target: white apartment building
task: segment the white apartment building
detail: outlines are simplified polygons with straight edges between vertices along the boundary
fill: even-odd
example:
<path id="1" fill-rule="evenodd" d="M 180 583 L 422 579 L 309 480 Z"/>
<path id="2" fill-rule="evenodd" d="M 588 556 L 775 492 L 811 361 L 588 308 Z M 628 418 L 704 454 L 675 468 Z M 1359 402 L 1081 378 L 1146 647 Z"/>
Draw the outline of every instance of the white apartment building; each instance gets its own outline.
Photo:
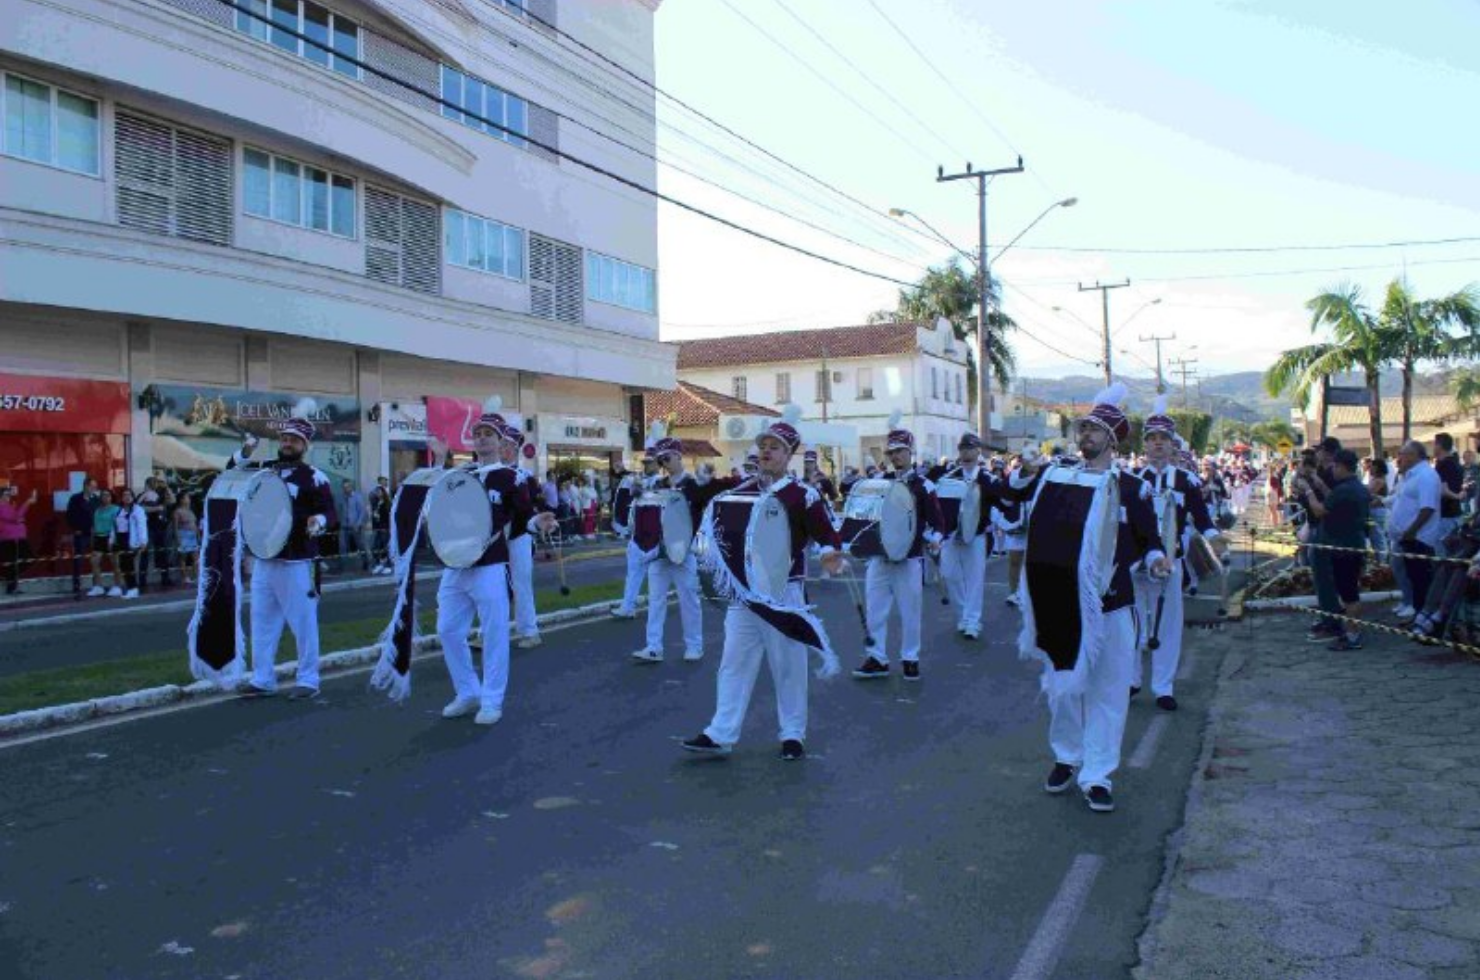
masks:
<path id="1" fill-rule="evenodd" d="M 896 323 L 735 336 L 679 343 L 678 379 L 760 405 L 777 406 L 792 402 L 802 408 L 804 421 L 852 426 L 858 433 L 856 446 L 842 446 L 841 466 L 882 460 L 889 415 L 897 408 L 903 412 L 902 424 L 916 435 L 918 454 L 932 458 L 953 455 L 960 435 L 970 427 L 965 345 L 955 339 L 949 324 Z"/>
<path id="2" fill-rule="evenodd" d="M 0 396 L 0 471 L 0 480 L 26 484 L 55 504 L 85 475 L 137 487 L 150 472 L 181 474 L 218 467 L 244 431 L 271 430 L 302 395 L 317 398 L 321 433 L 312 458 L 334 476 L 362 482 L 415 464 L 430 398 L 472 405 L 497 392 L 537 446 L 535 466 L 572 454 L 598 464 L 629 447 L 636 391 L 674 385 L 674 348 L 658 342 L 656 201 L 559 154 L 565 154 L 653 188 L 656 164 L 591 130 L 651 149 L 655 135 L 653 93 L 571 41 L 571 36 L 647 80 L 653 77 L 653 0 L 0 0 Z M 33 548 L 44 549 L 58 512 L 33 507 Z"/>

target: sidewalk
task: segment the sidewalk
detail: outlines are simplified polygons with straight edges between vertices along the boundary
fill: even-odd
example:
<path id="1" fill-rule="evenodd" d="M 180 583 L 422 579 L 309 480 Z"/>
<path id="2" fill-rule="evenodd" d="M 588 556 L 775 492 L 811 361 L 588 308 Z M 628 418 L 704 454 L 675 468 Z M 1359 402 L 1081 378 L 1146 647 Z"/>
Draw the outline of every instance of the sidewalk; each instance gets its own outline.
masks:
<path id="1" fill-rule="evenodd" d="M 1199 637 L 1199 649 L 1225 654 L 1198 771 L 1194 776 L 1180 842 L 1174 839 L 1168 870 L 1141 942 L 1142 963 L 1133 971 L 1138 980 L 1243 980 L 1472 978 L 1480 975 L 1480 665 L 1459 654 L 1368 631 L 1364 650 L 1339 655 L 1302 639 L 1310 618 L 1298 613 L 1266 613 Z"/>

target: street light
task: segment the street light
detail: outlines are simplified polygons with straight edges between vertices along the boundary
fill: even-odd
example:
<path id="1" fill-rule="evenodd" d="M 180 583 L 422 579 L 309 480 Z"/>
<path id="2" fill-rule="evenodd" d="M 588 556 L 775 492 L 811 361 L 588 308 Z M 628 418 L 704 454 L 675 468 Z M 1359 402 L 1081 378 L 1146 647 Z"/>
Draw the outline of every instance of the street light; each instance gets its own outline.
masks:
<path id="1" fill-rule="evenodd" d="M 1046 208 L 1031 222 L 1002 248 L 991 261 L 995 262 L 1000 261 L 1003 255 L 1045 217 L 1056 208 L 1069 208 L 1075 206 L 1078 202 L 1077 197 L 1072 196 L 1053 203 Z"/>
<path id="2" fill-rule="evenodd" d="M 897 219 L 907 216 L 913 218 L 936 238 L 965 258 L 974 268 L 978 263 L 977 257 L 963 249 L 951 241 L 919 215 L 907 209 L 899 208 L 891 208 L 887 211 L 889 216 Z"/>
<path id="3" fill-rule="evenodd" d="M 1124 320 L 1120 326 L 1116 329 L 1115 333 L 1118 334 L 1138 315 L 1150 307 L 1161 304 L 1163 300 L 1160 296 L 1143 304 Z"/>

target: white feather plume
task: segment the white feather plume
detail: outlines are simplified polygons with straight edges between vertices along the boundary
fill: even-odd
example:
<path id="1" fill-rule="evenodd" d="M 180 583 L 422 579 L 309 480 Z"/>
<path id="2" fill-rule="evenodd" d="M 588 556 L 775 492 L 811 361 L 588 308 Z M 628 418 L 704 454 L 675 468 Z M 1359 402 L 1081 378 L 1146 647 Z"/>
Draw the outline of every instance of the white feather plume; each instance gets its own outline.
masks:
<path id="1" fill-rule="evenodd" d="M 650 424 L 648 436 L 649 445 L 654 444 L 658 441 L 666 437 L 667 431 L 665 423 L 661 420 L 655 420 Z"/>
<path id="2" fill-rule="evenodd" d="M 889 416 L 886 428 L 891 430 L 899 427 L 903 417 L 903 413 L 901 409 L 895 408 Z"/>
<path id="3" fill-rule="evenodd" d="M 482 408 L 484 413 L 496 414 L 500 412 L 503 406 L 503 401 L 501 396 L 497 395 L 493 395 L 484 400 Z"/>
<path id="4" fill-rule="evenodd" d="M 1122 407 L 1128 394 L 1128 390 L 1125 384 L 1121 382 L 1115 382 L 1099 392 L 1095 396 L 1093 404 L 1114 406 L 1118 408 Z"/>
<path id="5" fill-rule="evenodd" d="M 318 404 L 316 400 L 310 397 L 306 397 L 298 400 L 294 405 L 292 411 L 292 417 L 306 419 L 310 419 L 314 413 L 318 411 Z"/>
<path id="6" fill-rule="evenodd" d="M 1156 396 L 1152 403 L 1151 414 L 1156 415 L 1165 415 L 1167 410 L 1168 396 L 1163 393 Z"/>
<path id="7" fill-rule="evenodd" d="M 788 424 L 794 427 L 801 421 L 802 415 L 802 409 L 797 405 L 793 403 L 789 403 L 783 407 L 782 416 L 782 420 Z"/>

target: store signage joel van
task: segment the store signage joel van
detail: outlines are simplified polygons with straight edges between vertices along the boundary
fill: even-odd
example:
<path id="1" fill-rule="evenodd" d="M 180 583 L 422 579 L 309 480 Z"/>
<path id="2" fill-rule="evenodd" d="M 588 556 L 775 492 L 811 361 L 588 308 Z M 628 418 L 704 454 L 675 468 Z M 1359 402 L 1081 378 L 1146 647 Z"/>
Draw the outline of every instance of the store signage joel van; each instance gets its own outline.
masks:
<path id="1" fill-rule="evenodd" d="M 156 397 L 150 400 L 151 429 L 157 435 L 196 438 L 241 438 L 248 434 L 261 438 L 276 440 L 283 425 L 292 415 L 296 404 L 305 396 L 268 392 L 257 392 L 186 386 L 161 386 L 151 386 Z M 357 401 L 352 398 L 336 398 L 332 396 L 309 396 L 318 404 L 309 417 L 316 429 L 315 442 L 357 442 L 360 438 L 360 421 Z"/>

